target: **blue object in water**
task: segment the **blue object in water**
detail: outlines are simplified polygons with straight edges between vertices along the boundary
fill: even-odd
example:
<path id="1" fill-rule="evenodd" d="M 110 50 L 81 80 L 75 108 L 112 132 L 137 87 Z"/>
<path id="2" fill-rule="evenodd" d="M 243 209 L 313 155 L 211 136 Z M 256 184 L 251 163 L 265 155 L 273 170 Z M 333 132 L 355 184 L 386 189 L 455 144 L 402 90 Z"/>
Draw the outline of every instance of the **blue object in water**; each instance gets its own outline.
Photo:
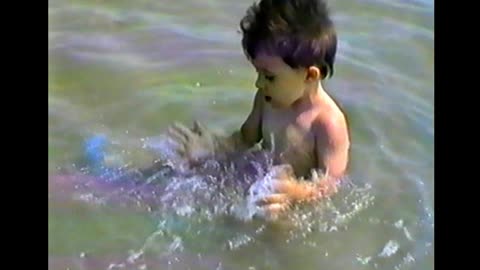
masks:
<path id="1" fill-rule="evenodd" d="M 107 137 L 103 135 L 96 135 L 87 139 L 84 144 L 84 156 L 89 165 L 95 167 L 101 167 L 104 165 L 105 157 L 105 153 L 106 147 L 108 143 Z"/>
<path id="2" fill-rule="evenodd" d="M 110 181 L 117 179 L 122 175 L 122 171 L 120 168 L 116 168 L 108 167 L 106 163 L 106 158 L 113 153 L 107 153 L 108 148 L 111 144 L 107 137 L 104 135 L 95 135 L 85 140 L 83 148 L 84 158 L 88 166 L 91 173 L 96 176 L 107 179 Z"/>

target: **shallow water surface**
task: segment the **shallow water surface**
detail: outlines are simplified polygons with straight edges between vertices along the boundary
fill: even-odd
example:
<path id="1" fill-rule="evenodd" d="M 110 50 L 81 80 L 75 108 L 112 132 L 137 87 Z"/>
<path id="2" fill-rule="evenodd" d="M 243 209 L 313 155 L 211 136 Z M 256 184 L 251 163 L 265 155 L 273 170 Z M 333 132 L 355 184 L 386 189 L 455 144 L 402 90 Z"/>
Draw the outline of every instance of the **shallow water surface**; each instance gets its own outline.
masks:
<path id="1" fill-rule="evenodd" d="M 335 75 L 324 86 L 346 111 L 351 126 L 352 152 L 348 185 L 333 199 L 308 209 L 299 209 L 277 224 L 256 220 L 245 222 L 228 215 L 216 215 L 214 210 L 176 207 L 174 211 L 160 211 L 141 205 L 148 199 L 126 195 L 120 198 L 111 193 L 79 192 L 73 196 L 67 185 L 49 187 L 49 269 L 343 269 L 433 269 L 434 226 L 433 127 L 433 65 L 434 61 L 433 0 L 366 0 L 337 0 L 330 3 L 339 34 L 339 44 Z M 134 167 L 147 166 L 154 155 L 142 147 L 147 139 L 157 137 L 174 121 L 190 123 L 196 118 L 215 130 L 230 131 L 239 127 L 249 111 L 254 92 L 254 70 L 246 60 L 241 50 L 238 23 L 250 1 L 191 1 L 142 0 L 136 1 L 54 0 L 49 2 L 49 176 L 54 176 L 78 163 L 84 140 L 94 134 L 106 134 L 114 144 L 113 151 L 122 159 L 117 162 Z"/>

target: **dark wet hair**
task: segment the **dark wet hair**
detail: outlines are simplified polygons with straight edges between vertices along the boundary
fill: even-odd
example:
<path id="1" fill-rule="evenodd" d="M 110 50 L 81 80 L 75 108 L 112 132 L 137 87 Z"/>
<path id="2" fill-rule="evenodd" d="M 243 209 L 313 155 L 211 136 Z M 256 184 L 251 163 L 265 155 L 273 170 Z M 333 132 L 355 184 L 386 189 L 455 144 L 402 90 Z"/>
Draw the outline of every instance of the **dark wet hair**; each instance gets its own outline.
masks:
<path id="1" fill-rule="evenodd" d="M 243 35 L 242 46 L 249 61 L 255 58 L 256 54 L 260 51 L 281 57 L 286 64 L 293 68 L 315 66 L 319 68 L 323 79 L 328 76 L 332 77 L 334 70 L 334 65 L 337 46 L 337 36 L 334 25 L 330 18 L 327 6 L 324 0 L 262 0 L 258 3 L 254 3 L 247 11 L 239 24 Z"/>

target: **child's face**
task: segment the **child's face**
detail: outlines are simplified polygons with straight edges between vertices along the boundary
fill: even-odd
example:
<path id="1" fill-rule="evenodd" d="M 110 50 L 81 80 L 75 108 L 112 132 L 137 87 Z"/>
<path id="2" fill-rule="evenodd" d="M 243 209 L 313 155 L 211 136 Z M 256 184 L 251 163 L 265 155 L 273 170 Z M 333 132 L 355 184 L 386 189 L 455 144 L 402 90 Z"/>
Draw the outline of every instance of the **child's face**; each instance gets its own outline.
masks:
<path id="1" fill-rule="evenodd" d="M 258 77 L 255 85 L 262 92 L 265 97 L 267 102 L 271 103 L 275 107 L 286 108 L 290 106 L 297 100 L 303 96 L 309 84 L 309 80 L 307 80 L 307 73 L 306 69 L 293 69 L 284 62 L 280 57 L 268 55 L 263 53 L 259 53 L 252 62 L 258 73 Z"/>

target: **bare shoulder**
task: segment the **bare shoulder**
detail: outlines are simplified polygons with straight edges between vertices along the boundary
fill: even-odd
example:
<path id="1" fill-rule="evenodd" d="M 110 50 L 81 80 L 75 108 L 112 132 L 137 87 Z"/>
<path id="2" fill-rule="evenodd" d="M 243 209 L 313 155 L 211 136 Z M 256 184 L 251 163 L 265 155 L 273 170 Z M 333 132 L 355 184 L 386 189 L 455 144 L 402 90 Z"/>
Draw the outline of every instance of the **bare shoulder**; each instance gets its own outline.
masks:
<path id="1" fill-rule="evenodd" d="M 319 140 L 322 144 L 326 144 L 339 147 L 349 147 L 350 143 L 349 133 L 349 129 L 346 117 L 344 113 L 337 105 L 333 103 L 333 104 L 316 116 L 312 124 L 312 130 L 314 134 Z"/>
<path id="2" fill-rule="evenodd" d="M 318 167 L 323 170 L 327 171 L 329 175 L 339 179 L 345 172 L 348 166 L 350 143 L 349 130 L 346 118 L 343 112 L 336 106 L 332 106 L 332 108 L 328 108 L 322 111 L 317 117 L 312 124 L 315 140 L 315 148 L 317 157 Z"/>

